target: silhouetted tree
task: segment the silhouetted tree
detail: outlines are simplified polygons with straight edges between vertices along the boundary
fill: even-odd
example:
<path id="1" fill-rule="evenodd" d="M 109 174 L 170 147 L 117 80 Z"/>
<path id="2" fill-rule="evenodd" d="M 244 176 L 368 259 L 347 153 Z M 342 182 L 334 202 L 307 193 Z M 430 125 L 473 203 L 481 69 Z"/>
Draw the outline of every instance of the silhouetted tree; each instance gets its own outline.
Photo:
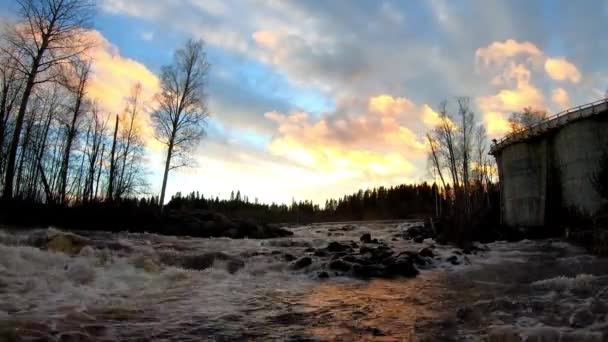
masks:
<path id="1" fill-rule="evenodd" d="M 191 163 L 190 153 L 204 134 L 204 124 L 208 116 L 205 98 L 205 83 L 209 67 L 204 50 L 202 41 L 189 40 L 184 47 L 176 51 L 173 63 L 162 67 L 161 74 L 161 89 L 157 96 L 159 107 L 152 116 L 156 131 L 156 138 L 167 147 L 166 156 L 160 199 L 161 207 L 164 203 L 165 193 L 169 171 L 187 165 Z"/>
<path id="2" fill-rule="evenodd" d="M 32 91 L 36 85 L 56 79 L 59 73 L 55 68 L 59 64 L 64 63 L 89 48 L 90 44 L 83 40 L 82 29 L 88 27 L 94 10 L 94 2 L 90 0 L 15 0 L 19 7 L 20 24 L 14 27 L 5 34 L 4 40 L 6 44 L 1 45 L 2 52 L 10 56 L 15 62 L 15 69 L 24 76 L 25 82 L 17 115 L 7 160 L 3 197 L 9 199 L 13 197 L 13 184 L 16 158 L 24 120 Z"/>

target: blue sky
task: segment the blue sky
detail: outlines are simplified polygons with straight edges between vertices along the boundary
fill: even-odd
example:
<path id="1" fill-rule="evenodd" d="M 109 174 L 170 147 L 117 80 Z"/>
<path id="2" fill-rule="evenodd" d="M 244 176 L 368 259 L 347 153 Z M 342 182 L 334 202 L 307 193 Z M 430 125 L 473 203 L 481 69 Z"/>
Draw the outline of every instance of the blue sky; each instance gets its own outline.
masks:
<path id="1" fill-rule="evenodd" d="M 208 87 L 210 117 L 207 138 L 201 142 L 196 155 L 198 166 L 170 176 L 168 192 L 197 190 L 210 195 L 228 196 L 233 189 L 265 201 L 287 202 L 307 198 L 320 202 L 365 187 L 429 180 L 424 133 L 432 127 L 440 100 L 469 95 L 479 124 L 485 124 L 491 138 L 505 134 L 505 120 L 512 111 L 531 106 L 554 112 L 601 98 L 608 84 L 606 23 L 608 18 L 608 1 L 449 1 L 445 0 L 399 1 L 153 0 L 102 0 L 93 27 L 104 41 L 99 54 L 106 57 L 98 63 L 99 81 L 105 87 L 119 87 L 116 77 L 134 81 L 144 76 L 150 93 L 154 92 L 154 73 L 171 60 L 172 52 L 190 38 L 204 39 L 211 68 Z M 151 147 L 150 157 L 152 192 L 158 191 L 162 152 Z M 10 16 L 11 0 L 0 0 L 1 9 Z"/>

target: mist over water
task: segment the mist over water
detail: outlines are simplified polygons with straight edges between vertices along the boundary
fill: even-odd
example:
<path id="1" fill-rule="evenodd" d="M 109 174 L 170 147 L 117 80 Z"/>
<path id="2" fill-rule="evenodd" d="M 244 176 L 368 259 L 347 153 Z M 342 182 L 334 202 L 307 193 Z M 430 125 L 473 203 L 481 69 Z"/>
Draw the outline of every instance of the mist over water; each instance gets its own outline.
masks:
<path id="1" fill-rule="evenodd" d="M 483 340 L 489 334 L 516 334 L 522 337 L 555 333 L 562 336 L 602 337 L 608 307 L 605 303 L 608 263 L 566 243 L 555 241 L 498 242 L 488 245 L 489 251 L 467 255 L 450 246 L 439 246 L 429 239 L 419 245 L 396 237 L 415 222 L 358 224 L 325 224 L 292 228 L 294 237 L 266 240 L 205 239 L 128 233 L 77 232 L 88 244 L 75 255 L 46 250 L 47 236 L 62 233 L 53 229 L 21 231 L 0 230 L 0 334 L 23 340 L 42 339 L 56 341 L 80 338 L 85 341 L 208 340 L 230 341 L 245 340 L 342 341 L 361 340 L 396 341 L 441 340 Z M 387 244 L 395 251 L 416 250 L 433 245 L 436 257 L 414 278 L 364 280 L 337 275 L 328 269 L 326 260 L 314 256 L 313 249 L 326 247 L 329 241 L 356 242 L 365 231 Z M 291 259 L 309 255 L 313 261 L 310 266 L 295 270 Z M 329 279 L 319 279 L 318 274 L 328 271 Z"/>

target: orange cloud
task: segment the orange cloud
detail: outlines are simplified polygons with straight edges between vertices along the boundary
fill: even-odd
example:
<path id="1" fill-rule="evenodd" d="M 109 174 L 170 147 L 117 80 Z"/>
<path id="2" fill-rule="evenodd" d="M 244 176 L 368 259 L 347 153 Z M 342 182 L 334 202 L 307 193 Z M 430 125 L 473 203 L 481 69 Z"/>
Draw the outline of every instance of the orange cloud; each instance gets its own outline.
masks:
<path id="1" fill-rule="evenodd" d="M 571 108 L 571 103 L 570 98 L 568 93 L 565 89 L 561 88 L 556 88 L 552 93 L 552 101 L 558 105 L 560 109 L 565 110 L 569 108 Z"/>
<path id="2" fill-rule="evenodd" d="M 159 78 L 145 66 L 137 61 L 121 56 L 118 48 L 111 43 L 97 31 L 91 30 L 86 33 L 88 39 L 95 42 L 95 46 L 87 51 L 87 55 L 93 59 L 92 72 L 87 92 L 90 98 L 96 100 L 100 107 L 111 116 L 123 113 L 126 105 L 126 99 L 130 96 L 132 87 L 139 82 L 142 86 L 141 103 L 149 104 L 159 89 Z M 142 111 L 139 116 L 140 120 L 139 125 L 148 147 L 155 149 L 159 148 L 158 142 L 153 138 L 154 132 L 148 112 L 151 108 Z"/>
<path id="3" fill-rule="evenodd" d="M 523 55 L 535 60 L 540 59 L 544 53 L 533 44 L 529 42 L 518 42 L 512 39 L 509 39 L 503 42 L 495 42 L 484 48 L 480 48 L 476 50 L 476 60 L 486 66 L 493 64 L 499 65 L 514 57 Z"/>
<path id="4" fill-rule="evenodd" d="M 553 80 L 562 81 L 569 81 L 575 83 L 579 83 L 582 77 L 580 72 L 575 65 L 569 62 L 563 58 L 548 58 L 545 63 L 544 67 L 546 72 Z"/>
<path id="5" fill-rule="evenodd" d="M 413 160 L 425 159 L 426 145 L 406 124 L 413 115 L 417 116 L 421 113 L 408 98 L 386 95 L 372 96 L 368 101 L 368 110 L 362 114 L 356 115 L 350 113 L 340 112 L 318 118 L 302 112 L 297 112 L 287 115 L 276 112 L 265 113 L 265 117 L 277 124 L 279 134 L 268 146 L 270 152 L 275 155 L 284 157 L 298 164 L 319 172 L 330 173 L 338 172 L 345 177 L 369 181 L 403 178 L 414 171 Z"/>
<path id="6" fill-rule="evenodd" d="M 252 34 L 252 37 L 257 44 L 264 47 L 268 48 L 273 49 L 277 48 L 279 43 L 280 38 L 278 34 L 274 32 L 266 30 L 260 30 L 262 31 L 257 31 Z"/>

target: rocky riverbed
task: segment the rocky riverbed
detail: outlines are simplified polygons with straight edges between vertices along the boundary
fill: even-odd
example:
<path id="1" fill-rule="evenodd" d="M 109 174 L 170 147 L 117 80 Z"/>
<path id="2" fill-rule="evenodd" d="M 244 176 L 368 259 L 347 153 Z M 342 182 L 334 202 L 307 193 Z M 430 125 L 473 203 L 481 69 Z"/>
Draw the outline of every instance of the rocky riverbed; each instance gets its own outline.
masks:
<path id="1" fill-rule="evenodd" d="M 101 341 L 127 340 L 132 341 L 164 340 L 197 341 L 283 340 L 292 341 L 368 340 L 389 341 L 603 341 L 608 330 L 608 281 L 606 260 L 593 257 L 573 246 L 557 240 L 500 242 L 484 245 L 478 244 L 464 250 L 437 244 L 432 238 L 432 232 L 418 221 L 385 223 L 321 224 L 288 228 L 294 235 L 271 239 L 190 238 L 144 234 L 91 232 L 66 232 L 52 228 L 23 231 L 6 228 L 0 230 L 0 340 Z"/>

